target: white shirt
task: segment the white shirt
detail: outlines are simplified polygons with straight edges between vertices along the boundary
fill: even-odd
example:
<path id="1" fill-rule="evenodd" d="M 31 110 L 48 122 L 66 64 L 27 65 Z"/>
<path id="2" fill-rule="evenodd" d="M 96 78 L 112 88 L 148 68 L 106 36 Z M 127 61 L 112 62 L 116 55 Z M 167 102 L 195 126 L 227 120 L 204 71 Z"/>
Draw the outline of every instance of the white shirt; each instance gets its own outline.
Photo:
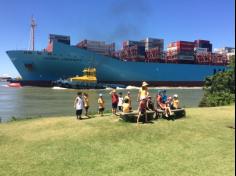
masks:
<path id="1" fill-rule="evenodd" d="M 83 109 L 83 102 L 82 98 L 78 97 L 76 97 L 76 110 L 80 110 Z"/>
<path id="2" fill-rule="evenodd" d="M 118 99 L 119 101 L 118 102 L 118 106 L 122 106 L 123 102 L 123 97 L 119 97 Z"/>

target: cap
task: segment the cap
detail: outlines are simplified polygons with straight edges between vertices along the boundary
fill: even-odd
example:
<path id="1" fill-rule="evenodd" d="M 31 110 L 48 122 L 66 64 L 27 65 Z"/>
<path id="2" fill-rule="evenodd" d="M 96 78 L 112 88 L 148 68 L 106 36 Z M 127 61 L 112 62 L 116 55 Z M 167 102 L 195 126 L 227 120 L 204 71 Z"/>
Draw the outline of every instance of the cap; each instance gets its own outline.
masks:
<path id="1" fill-rule="evenodd" d="M 101 93 L 99 95 L 100 97 L 103 96 Z"/>
<path id="2" fill-rule="evenodd" d="M 178 98 L 178 95 L 176 94 L 173 95 L 174 98 Z"/>
<path id="3" fill-rule="evenodd" d="M 142 88 L 144 86 L 148 86 L 148 83 L 144 81 L 142 84 Z"/>

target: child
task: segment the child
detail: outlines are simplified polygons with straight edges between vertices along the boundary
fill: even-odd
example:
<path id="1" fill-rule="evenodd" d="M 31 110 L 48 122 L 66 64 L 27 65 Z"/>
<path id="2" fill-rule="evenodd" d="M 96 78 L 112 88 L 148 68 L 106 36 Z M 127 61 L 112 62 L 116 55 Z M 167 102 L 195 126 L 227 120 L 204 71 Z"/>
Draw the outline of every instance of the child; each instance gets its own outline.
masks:
<path id="1" fill-rule="evenodd" d="M 140 117 L 142 116 L 140 115 L 144 115 L 145 117 L 145 122 L 147 122 L 147 118 L 146 107 L 146 99 L 144 98 L 140 100 L 138 110 L 139 114 L 138 112 L 137 125 L 138 125 Z"/>
<path id="2" fill-rule="evenodd" d="M 112 92 L 110 92 L 112 101 L 112 111 L 113 115 L 116 115 L 117 105 L 118 107 L 118 100 L 119 102 L 118 98 L 118 94 L 117 96 L 116 91 L 114 88 Z"/>
<path id="3" fill-rule="evenodd" d="M 131 96 L 129 91 L 128 90 L 126 97 L 125 95 L 124 99 L 128 99 L 129 103 L 130 112 L 132 109 L 131 100 Z"/>
<path id="4" fill-rule="evenodd" d="M 105 102 L 103 98 L 103 95 L 101 94 L 99 94 L 98 103 L 98 107 L 99 109 L 98 114 L 102 114 L 100 115 L 103 116 L 103 114 L 105 107 Z"/>
<path id="5" fill-rule="evenodd" d="M 176 93 L 173 97 L 173 109 L 178 109 L 180 107 L 180 103 L 178 97 L 178 96 Z"/>
<path id="6" fill-rule="evenodd" d="M 166 90 L 163 90 L 162 93 L 162 103 L 166 103 L 167 101 L 167 99 Z"/>
<path id="7" fill-rule="evenodd" d="M 124 113 L 126 113 L 130 112 L 130 108 L 129 99 L 125 98 L 124 101 L 123 106 L 122 104 L 122 109 Z"/>
<path id="8" fill-rule="evenodd" d="M 78 120 L 79 120 L 83 119 L 81 118 L 83 107 L 83 103 L 82 94 L 83 93 L 79 92 L 77 93 L 77 97 L 76 97 L 74 102 L 74 106 L 76 110 L 76 116 Z"/>
<path id="9" fill-rule="evenodd" d="M 88 116 L 89 103 L 88 94 L 86 93 L 84 93 L 84 104 L 85 112 L 85 116 Z"/>
<path id="10" fill-rule="evenodd" d="M 165 102 L 164 104 L 163 101 L 162 96 L 163 98 L 162 93 L 163 92 L 159 91 L 157 97 L 156 96 L 157 110 L 158 108 L 164 110 L 165 116 L 165 117 L 169 117 L 168 113 L 169 114 L 172 115 L 170 108 L 170 107 L 167 106 Z"/>
<path id="11" fill-rule="evenodd" d="M 155 116 L 157 119 L 157 111 L 155 107 L 154 108 L 154 103 L 152 101 L 151 96 L 148 96 L 147 101 L 147 105 L 146 103 L 147 110 L 151 111 L 155 111 Z"/>
<path id="12" fill-rule="evenodd" d="M 122 92 L 119 93 L 119 97 L 118 100 L 119 98 L 118 105 L 118 109 L 121 113 L 122 110 L 122 106 L 123 102 Z"/>

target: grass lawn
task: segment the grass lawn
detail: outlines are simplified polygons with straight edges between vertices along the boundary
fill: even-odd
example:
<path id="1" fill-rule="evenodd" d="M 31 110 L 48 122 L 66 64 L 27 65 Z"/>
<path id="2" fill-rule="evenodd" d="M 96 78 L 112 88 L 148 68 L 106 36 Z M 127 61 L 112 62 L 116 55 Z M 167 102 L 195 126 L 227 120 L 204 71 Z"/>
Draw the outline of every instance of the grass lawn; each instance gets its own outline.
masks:
<path id="1" fill-rule="evenodd" d="M 156 121 L 152 124 L 141 124 L 138 129 L 135 124 L 117 121 L 116 117 L 107 116 L 78 121 L 74 117 L 44 118 L 16 121 L 4 124 L 0 124 L 0 176 L 15 176 L 19 175 L 26 176 L 80 176 L 84 175 L 89 176 L 104 176 L 108 175 L 115 176 L 157 176 L 231 176 L 235 174 L 234 170 L 235 156 L 235 130 L 229 127 L 235 124 L 234 118 L 235 106 L 225 106 L 227 107 L 207 108 L 190 108 L 186 110 L 187 114 L 186 118 L 173 121 L 161 120 Z"/>

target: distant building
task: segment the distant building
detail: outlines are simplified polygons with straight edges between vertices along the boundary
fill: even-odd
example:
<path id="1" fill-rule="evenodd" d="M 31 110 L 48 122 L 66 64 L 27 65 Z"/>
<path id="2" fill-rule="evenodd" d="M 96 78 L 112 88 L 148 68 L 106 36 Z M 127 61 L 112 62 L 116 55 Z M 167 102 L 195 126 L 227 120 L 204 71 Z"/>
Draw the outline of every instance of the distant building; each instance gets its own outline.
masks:
<path id="1" fill-rule="evenodd" d="M 221 48 L 216 48 L 213 50 L 217 53 L 222 54 L 226 54 L 228 59 L 231 57 L 229 56 L 235 55 L 235 48 L 231 47 L 225 47 Z"/>

